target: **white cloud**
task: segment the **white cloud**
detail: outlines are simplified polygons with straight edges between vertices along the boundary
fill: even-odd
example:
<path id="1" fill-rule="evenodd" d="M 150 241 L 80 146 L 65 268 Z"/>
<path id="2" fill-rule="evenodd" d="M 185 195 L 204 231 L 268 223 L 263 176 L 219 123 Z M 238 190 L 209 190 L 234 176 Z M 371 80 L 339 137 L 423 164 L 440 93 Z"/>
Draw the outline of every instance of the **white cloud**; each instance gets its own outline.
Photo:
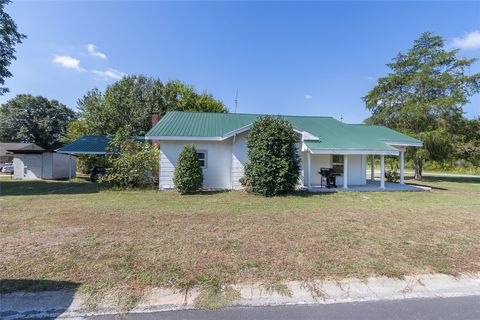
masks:
<path id="1" fill-rule="evenodd" d="M 113 69 L 108 69 L 104 71 L 95 70 L 91 71 L 98 76 L 105 80 L 111 80 L 109 79 L 118 80 L 122 78 L 126 75 L 126 73 Z"/>
<path id="2" fill-rule="evenodd" d="M 368 76 L 367 75 L 366 80 L 371 81 L 375 81 L 375 78 L 372 76 Z"/>
<path id="3" fill-rule="evenodd" d="M 93 44 L 87 44 L 86 49 L 87 47 L 87 50 L 92 56 L 97 57 L 101 59 L 102 59 L 106 60 L 107 58 L 106 54 L 103 53 L 98 51 L 97 50 L 96 46 Z"/>
<path id="4" fill-rule="evenodd" d="M 79 71 L 85 71 L 84 69 L 80 67 L 80 62 L 79 60 L 69 56 L 55 56 L 53 60 L 53 62 L 59 64 L 64 67 L 67 68 L 73 69 Z"/>
<path id="5" fill-rule="evenodd" d="M 454 38 L 452 42 L 452 46 L 459 49 L 476 49 L 480 48 L 480 31 L 476 30 L 466 34 L 462 37 L 458 38 Z"/>
<path id="6" fill-rule="evenodd" d="M 312 96 L 307 94 L 306 96 L 305 94 L 305 99 L 309 100 L 313 98 Z"/>

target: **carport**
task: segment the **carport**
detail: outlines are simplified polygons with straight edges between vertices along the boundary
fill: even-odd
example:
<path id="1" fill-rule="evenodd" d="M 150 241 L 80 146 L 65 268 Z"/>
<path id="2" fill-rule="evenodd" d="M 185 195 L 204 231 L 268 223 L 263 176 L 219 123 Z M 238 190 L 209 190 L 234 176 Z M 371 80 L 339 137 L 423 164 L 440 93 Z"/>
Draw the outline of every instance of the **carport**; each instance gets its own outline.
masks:
<path id="1" fill-rule="evenodd" d="M 86 135 L 56 150 L 57 153 L 67 154 L 70 158 L 73 154 L 74 156 L 83 155 L 100 155 L 113 154 L 107 150 L 110 143 L 111 138 L 107 136 L 102 136 Z"/>

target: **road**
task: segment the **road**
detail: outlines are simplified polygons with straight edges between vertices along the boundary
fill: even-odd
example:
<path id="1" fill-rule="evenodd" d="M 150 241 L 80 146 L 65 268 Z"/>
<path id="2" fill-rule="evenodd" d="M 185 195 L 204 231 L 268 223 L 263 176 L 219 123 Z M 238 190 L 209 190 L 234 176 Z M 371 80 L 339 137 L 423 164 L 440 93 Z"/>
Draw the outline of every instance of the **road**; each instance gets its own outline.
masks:
<path id="1" fill-rule="evenodd" d="M 237 320 L 241 319 L 258 320 L 267 320 L 271 319 L 278 320 L 296 319 L 309 320 L 354 320 L 439 320 L 480 320 L 480 295 L 472 297 L 441 298 L 421 299 L 411 299 L 388 301 L 364 302 L 334 304 L 302 305 L 266 307 L 234 307 L 226 308 L 216 311 L 190 310 L 159 312 L 138 314 L 99 316 L 88 318 L 97 320 L 128 319 L 151 320 L 155 319 L 176 320 L 213 320 L 220 319 Z"/>

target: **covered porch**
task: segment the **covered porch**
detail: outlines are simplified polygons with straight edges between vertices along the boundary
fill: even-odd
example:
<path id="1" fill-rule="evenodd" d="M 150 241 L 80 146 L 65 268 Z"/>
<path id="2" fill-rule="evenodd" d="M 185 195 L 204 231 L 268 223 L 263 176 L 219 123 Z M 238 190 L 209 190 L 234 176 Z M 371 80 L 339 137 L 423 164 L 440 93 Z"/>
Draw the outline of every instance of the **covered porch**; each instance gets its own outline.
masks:
<path id="1" fill-rule="evenodd" d="M 381 191 L 426 191 L 421 188 L 414 186 L 405 185 L 404 155 L 405 151 L 404 147 L 399 147 L 392 150 L 363 151 L 357 150 L 353 151 L 343 150 L 313 150 L 308 148 L 304 154 L 304 185 L 307 190 L 313 192 L 328 192 L 351 191 L 364 192 Z M 385 176 L 385 155 L 395 156 L 399 157 L 399 183 L 387 182 Z M 326 182 L 326 178 L 318 172 L 323 168 L 332 168 L 337 175 L 336 180 L 336 187 L 327 188 Z M 379 180 L 375 180 L 375 159 L 380 158 L 380 173 Z M 367 162 L 370 162 L 370 179 L 367 179 Z"/>

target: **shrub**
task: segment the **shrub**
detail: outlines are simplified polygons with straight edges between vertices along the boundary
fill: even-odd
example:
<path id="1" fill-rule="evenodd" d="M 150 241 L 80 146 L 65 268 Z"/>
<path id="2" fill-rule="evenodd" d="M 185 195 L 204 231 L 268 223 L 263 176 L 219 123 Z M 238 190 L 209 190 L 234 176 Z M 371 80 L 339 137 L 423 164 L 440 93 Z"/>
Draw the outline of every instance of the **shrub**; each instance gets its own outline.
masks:
<path id="1" fill-rule="evenodd" d="M 109 149 L 115 153 L 106 157 L 106 175 L 99 178 L 101 182 L 105 182 L 111 184 L 116 187 L 126 188 L 131 187 L 143 187 L 154 184 L 158 175 L 159 153 L 157 147 L 142 141 L 138 141 L 122 136 L 116 136 L 111 143 Z"/>
<path id="2" fill-rule="evenodd" d="M 386 170 L 385 173 L 385 177 L 388 182 L 398 182 L 400 178 L 400 174 L 399 174 L 398 170 L 394 169 L 395 170 Z"/>
<path id="3" fill-rule="evenodd" d="M 183 147 L 178 157 L 174 174 L 173 181 L 177 190 L 182 194 L 186 194 L 191 193 L 197 191 L 202 188 L 203 182 L 203 175 L 194 145 L 188 144 Z"/>
<path id="4" fill-rule="evenodd" d="M 300 159 L 297 149 L 297 144 L 301 142 L 289 122 L 278 117 L 268 116 L 264 116 L 254 122 L 250 131 L 247 144 L 248 150 L 248 162 L 245 166 L 245 181 L 248 181 L 247 190 L 267 196 L 272 196 L 289 193 L 294 190 L 299 178 L 300 168 Z"/>

